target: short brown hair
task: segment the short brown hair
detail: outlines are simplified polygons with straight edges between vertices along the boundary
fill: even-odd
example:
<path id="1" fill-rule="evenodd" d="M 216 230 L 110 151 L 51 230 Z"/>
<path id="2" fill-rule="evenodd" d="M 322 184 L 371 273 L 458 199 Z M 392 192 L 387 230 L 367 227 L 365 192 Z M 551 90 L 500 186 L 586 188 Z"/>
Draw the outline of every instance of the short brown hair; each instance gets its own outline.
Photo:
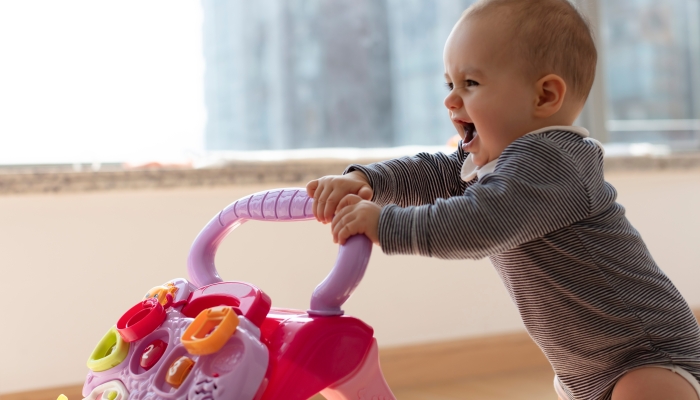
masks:
<path id="1" fill-rule="evenodd" d="M 506 10 L 516 47 L 529 67 L 529 73 L 541 77 L 548 73 L 554 73 L 562 77 L 575 97 L 583 101 L 587 98 L 594 80 L 597 60 L 597 53 L 589 23 L 576 7 L 567 0 L 479 0 L 465 11 L 462 18 L 475 17 L 497 11 Z"/>

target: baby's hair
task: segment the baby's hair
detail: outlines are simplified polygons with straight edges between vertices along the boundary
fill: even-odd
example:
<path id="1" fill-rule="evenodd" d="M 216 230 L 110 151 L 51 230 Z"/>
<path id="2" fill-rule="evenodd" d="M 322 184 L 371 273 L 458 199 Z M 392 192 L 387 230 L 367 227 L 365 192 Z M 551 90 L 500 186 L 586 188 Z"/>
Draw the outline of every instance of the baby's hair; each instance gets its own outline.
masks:
<path id="1" fill-rule="evenodd" d="M 510 25 L 516 49 L 529 67 L 528 73 L 538 79 L 549 73 L 558 74 L 566 82 L 570 92 L 577 99 L 585 101 L 591 89 L 595 76 L 597 53 L 589 23 L 576 7 L 566 0 L 480 0 L 466 10 L 461 18 L 467 18 L 483 16 L 494 11 L 503 11 Z"/>

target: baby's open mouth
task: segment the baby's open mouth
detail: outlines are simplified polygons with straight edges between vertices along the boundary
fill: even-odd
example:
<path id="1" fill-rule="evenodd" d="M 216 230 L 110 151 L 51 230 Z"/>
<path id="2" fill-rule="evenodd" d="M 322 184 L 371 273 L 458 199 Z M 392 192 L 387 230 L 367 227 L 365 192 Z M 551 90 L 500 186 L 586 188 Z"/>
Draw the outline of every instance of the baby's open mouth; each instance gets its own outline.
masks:
<path id="1" fill-rule="evenodd" d="M 469 144 L 478 134 L 476 130 L 475 125 L 472 123 L 464 123 L 463 126 L 464 132 L 465 134 L 463 142 L 465 144 Z"/>

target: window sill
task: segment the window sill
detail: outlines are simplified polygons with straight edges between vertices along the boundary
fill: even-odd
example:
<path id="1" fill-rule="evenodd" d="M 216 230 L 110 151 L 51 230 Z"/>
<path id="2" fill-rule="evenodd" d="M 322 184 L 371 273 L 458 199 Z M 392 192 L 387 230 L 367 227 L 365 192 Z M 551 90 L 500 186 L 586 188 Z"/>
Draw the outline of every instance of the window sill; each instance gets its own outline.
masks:
<path id="1" fill-rule="evenodd" d="M 182 188 L 210 187 L 269 184 L 290 184 L 299 185 L 323 175 L 342 173 L 347 165 L 353 163 L 368 163 L 401 155 L 369 151 L 349 157 L 303 158 L 290 157 L 275 161 L 259 161 L 214 157 L 201 167 L 181 166 L 149 166 L 129 169 L 113 166 L 95 171 L 74 171 L 72 166 L 36 167 L 0 167 L 0 195 L 39 193 L 57 193 Z M 700 152 L 684 153 L 656 154 L 648 152 L 637 155 L 618 151 L 608 152 L 605 161 L 605 173 L 667 171 L 700 170 Z"/>

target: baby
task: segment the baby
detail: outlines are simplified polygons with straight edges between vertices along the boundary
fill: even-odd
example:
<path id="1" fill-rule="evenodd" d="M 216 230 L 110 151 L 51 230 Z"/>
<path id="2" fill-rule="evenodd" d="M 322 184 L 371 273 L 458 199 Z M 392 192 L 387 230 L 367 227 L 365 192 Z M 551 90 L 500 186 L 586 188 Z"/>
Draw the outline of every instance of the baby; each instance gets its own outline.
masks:
<path id="1" fill-rule="evenodd" d="M 445 77 L 449 91 L 444 103 L 462 141 L 454 154 L 420 154 L 364 166 L 351 164 L 342 176 L 325 176 L 306 185 L 309 195 L 315 199 L 313 213 L 320 222 L 331 222 L 333 241 L 343 244 L 350 235 L 365 234 L 387 254 L 412 254 L 450 259 L 478 259 L 488 256 L 497 270 L 520 313 L 529 334 L 545 353 L 555 371 L 554 388 L 561 399 L 700 399 L 700 330 L 686 302 L 653 260 L 638 232 L 626 220 L 624 208 L 615 202 L 616 190 L 603 179 L 603 149 L 583 128 L 571 126 L 582 109 L 595 77 L 596 51 L 587 23 L 567 0 L 481 0 L 469 8 L 454 27 L 444 48 Z"/>

